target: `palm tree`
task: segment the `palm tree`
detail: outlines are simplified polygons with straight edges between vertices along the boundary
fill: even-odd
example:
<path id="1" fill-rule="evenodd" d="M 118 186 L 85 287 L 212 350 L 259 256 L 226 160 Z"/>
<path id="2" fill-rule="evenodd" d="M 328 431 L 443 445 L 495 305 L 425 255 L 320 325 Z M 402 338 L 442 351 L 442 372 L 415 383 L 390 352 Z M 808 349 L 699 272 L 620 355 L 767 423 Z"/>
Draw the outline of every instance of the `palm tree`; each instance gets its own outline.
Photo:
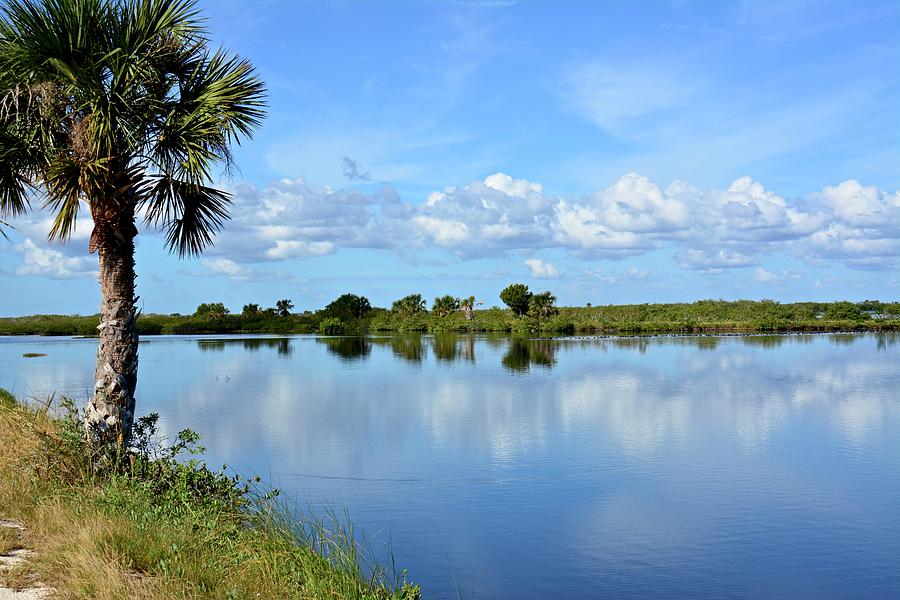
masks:
<path id="1" fill-rule="evenodd" d="M 194 0 L 6 0 L 0 9 L 0 219 L 26 213 L 37 192 L 44 195 L 42 206 L 55 214 L 49 240 L 64 241 L 73 233 L 80 209 L 87 208 L 94 222 L 88 250 L 98 253 L 101 297 L 98 356 L 93 395 L 84 411 L 88 430 L 98 448 L 109 450 L 128 445 L 134 416 L 138 358 L 134 257 L 135 220 L 139 214 L 148 225 L 164 229 L 168 249 L 181 257 L 198 254 L 207 247 L 228 216 L 230 196 L 210 185 L 214 165 L 232 166 L 230 147 L 251 135 L 264 116 L 264 86 L 249 62 L 222 50 L 212 51 Z"/>
<path id="2" fill-rule="evenodd" d="M 287 299 L 283 299 L 276 302 L 276 309 L 280 317 L 286 317 L 290 315 L 290 311 L 294 306 L 291 300 Z"/>
<path id="3" fill-rule="evenodd" d="M 247 318 L 259 316 L 262 312 L 261 308 L 258 304 L 250 303 L 243 306 L 241 316 Z"/>
<path id="4" fill-rule="evenodd" d="M 470 296 L 460 301 L 460 306 L 464 313 L 467 321 L 473 321 L 475 317 L 474 314 L 475 306 L 483 304 L 480 302 L 476 302 L 475 296 Z"/>
<path id="5" fill-rule="evenodd" d="M 419 294 L 411 294 L 392 303 L 392 311 L 404 317 L 410 316 L 427 312 L 426 307 L 426 300 Z"/>
<path id="6" fill-rule="evenodd" d="M 433 305 L 432 312 L 441 317 L 449 316 L 460 308 L 460 300 L 450 295 L 446 295 L 444 296 L 435 298 Z"/>
<path id="7" fill-rule="evenodd" d="M 551 316 L 558 312 L 555 306 L 556 298 L 549 290 L 541 293 L 532 294 L 530 298 L 530 304 L 529 311 L 531 314 L 540 318 Z"/>

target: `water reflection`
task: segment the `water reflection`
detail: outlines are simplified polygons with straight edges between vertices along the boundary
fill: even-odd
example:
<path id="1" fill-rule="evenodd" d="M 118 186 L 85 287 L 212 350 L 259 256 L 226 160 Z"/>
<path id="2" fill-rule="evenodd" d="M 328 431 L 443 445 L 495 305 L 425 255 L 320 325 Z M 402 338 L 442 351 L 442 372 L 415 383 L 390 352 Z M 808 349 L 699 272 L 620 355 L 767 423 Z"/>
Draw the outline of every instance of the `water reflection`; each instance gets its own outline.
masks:
<path id="1" fill-rule="evenodd" d="M 210 339 L 197 339 L 197 347 L 204 352 L 222 352 L 228 347 L 240 347 L 249 352 L 255 352 L 263 349 L 272 350 L 276 350 L 278 355 L 282 357 L 289 357 L 293 352 L 290 338 L 278 337 L 280 338 L 262 338 Z"/>
<path id="2" fill-rule="evenodd" d="M 329 352 L 338 356 L 348 361 L 354 361 L 368 357 L 372 349 L 372 344 L 366 337 L 330 337 L 328 338 L 317 338 L 317 342 L 325 345 Z"/>
<path id="3" fill-rule="evenodd" d="M 142 346 L 140 410 L 161 412 L 169 432 L 190 426 L 202 432 L 212 462 L 239 465 L 244 472 L 265 474 L 290 496 L 345 509 L 374 542 L 391 538 L 396 561 L 426 586 L 426 597 L 449 598 L 460 588 L 503 600 L 555 597 L 579 598 L 794 597 L 800 581 L 808 597 L 900 597 L 900 575 L 893 567 L 900 552 L 900 513 L 895 509 L 900 477 L 897 334 L 850 336 L 760 336 L 531 339 L 455 335 L 358 338 L 151 339 Z M 52 349 L 41 366 L 21 360 L 22 346 L 0 343 L 0 388 L 47 373 L 89 386 L 95 343 L 88 341 Z M 259 351 L 273 349 L 291 360 L 270 360 Z"/>
<path id="4" fill-rule="evenodd" d="M 381 346 L 389 346 L 394 356 L 409 362 L 417 363 L 421 362 L 425 359 L 427 352 L 428 344 L 432 343 L 433 339 L 416 334 L 409 335 L 400 335 L 381 338 L 377 337 L 371 338 L 373 344 Z"/>
<path id="5" fill-rule="evenodd" d="M 531 366 L 535 365 L 549 369 L 556 363 L 555 355 L 562 342 L 558 340 L 534 340 L 519 338 L 512 338 L 509 342 L 508 350 L 502 360 L 502 365 L 507 369 L 514 372 L 527 372 Z"/>

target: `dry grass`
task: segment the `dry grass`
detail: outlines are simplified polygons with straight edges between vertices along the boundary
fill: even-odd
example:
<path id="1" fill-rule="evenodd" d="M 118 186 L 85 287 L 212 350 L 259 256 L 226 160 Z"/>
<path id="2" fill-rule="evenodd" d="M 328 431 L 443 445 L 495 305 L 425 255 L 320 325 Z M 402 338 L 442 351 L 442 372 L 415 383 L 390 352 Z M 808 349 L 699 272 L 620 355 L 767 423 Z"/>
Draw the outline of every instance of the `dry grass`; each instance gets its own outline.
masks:
<path id="1" fill-rule="evenodd" d="M 83 458 L 67 447 L 66 434 L 60 422 L 27 408 L 0 408 L 0 519 L 16 519 L 26 525 L 27 537 L 23 541 L 6 532 L 0 540 L 0 549 L 20 544 L 37 550 L 26 571 L 7 570 L 3 578 L 22 586 L 27 583 L 28 571 L 35 571 L 42 582 L 55 588 L 62 598 L 87 598 L 103 600 L 146 599 L 267 598 L 407 600 L 418 598 L 418 589 L 380 574 L 373 578 L 360 566 L 356 546 L 345 536 L 328 534 L 318 523 L 304 522 L 301 532 L 277 513 L 234 512 L 225 505 L 190 496 L 178 487 L 160 494 L 158 487 L 126 477 L 96 478 Z"/>

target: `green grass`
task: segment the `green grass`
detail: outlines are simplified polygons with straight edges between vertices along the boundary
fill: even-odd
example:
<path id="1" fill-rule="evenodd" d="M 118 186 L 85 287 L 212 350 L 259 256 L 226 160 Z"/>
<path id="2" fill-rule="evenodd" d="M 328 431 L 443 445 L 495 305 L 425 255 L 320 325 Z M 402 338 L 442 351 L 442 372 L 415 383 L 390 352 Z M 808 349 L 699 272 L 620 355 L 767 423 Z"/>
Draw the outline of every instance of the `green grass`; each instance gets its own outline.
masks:
<path id="1" fill-rule="evenodd" d="M 60 420 L 27 406 L 0 404 L 0 517 L 17 519 L 26 525 L 26 535 L 20 543 L 37 551 L 32 565 L 42 580 L 56 588 L 65 598 L 130 599 L 183 599 L 242 598 L 412 600 L 419 597 L 418 588 L 391 573 L 369 564 L 346 521 L 332 516 L 322 520 L 288 510 L 272 496 L 254 490 L 254 483 L 208 469 L 195 459 L 178 458 L 180 453 L 193 450 L 197 434 L 182 432 L 174 446 L 165 449 L 152 442 L 153 420 L 144 420 L 137 436 L 138 449 L 116 473 L 101 477 L 93 469 L 82 439 L 82 425 L 70 415 Z"/>

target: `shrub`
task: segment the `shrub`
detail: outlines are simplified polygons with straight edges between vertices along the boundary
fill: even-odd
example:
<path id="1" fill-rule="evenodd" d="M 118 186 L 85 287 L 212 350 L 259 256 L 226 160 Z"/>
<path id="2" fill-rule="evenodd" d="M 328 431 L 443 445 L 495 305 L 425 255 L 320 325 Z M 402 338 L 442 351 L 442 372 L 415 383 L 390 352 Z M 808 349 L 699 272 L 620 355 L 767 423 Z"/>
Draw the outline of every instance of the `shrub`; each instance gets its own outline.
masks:
<path id="1" fill-rule="evenodd" d="M 825 318 L 829 320 L 844 320 L 861 321 L 869 318 L 857 305 L 846 301 L 842 301 L 829 304 L 825 312 Z"/>
<path id="2" fill-rule="evenodd" d="M 324 319 L 323 319 L 319 325 L 319 333 L 330 335 L 342 334 L 345 329 L 345 324 L 341 319 L 334 317 L 329 317 Z"/>
<path id="3" fill-rule="evenodd" d="M 195 317 L 212 318 L 220 318 L 226 315 L 230 312 L 224 305 L 225 304 L 218 302 L 220 303 L 203 303 L 199 305 L 194 314 Z"/>

